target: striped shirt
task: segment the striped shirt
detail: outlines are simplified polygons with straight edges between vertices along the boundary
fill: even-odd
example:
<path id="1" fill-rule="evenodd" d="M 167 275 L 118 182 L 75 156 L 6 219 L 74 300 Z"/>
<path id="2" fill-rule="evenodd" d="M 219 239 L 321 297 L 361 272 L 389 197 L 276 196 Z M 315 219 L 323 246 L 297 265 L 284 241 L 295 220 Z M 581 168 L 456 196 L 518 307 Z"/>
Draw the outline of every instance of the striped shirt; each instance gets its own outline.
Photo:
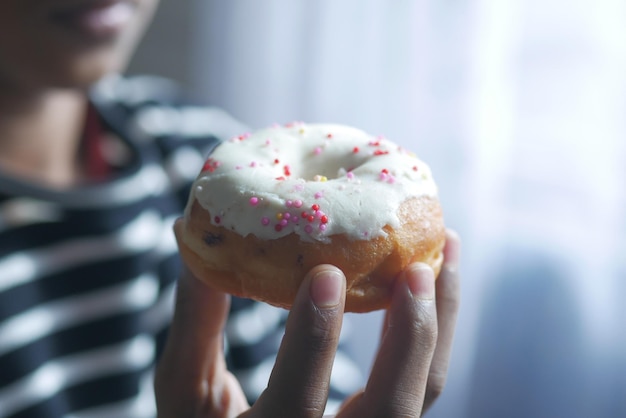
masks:
<path id="1" fill-rule="evenodd" d="M 114 156 L 106 163 L 113 168 L 105 179 L 62 191 L 47 189 L 0 173 L 0 417 L 63 417 L 67 418 L 154 417 L 155 411 L 151 375 L 171 316 L 175 283 L 180 264 L 171 225 L 186 203 L 189 187 L 206 155 L 223 139 L 241 132 L 246 128 L 219 109 L 180 105 L 177 88 L 167 80 L 151 77 L 122 78 L 115 76 L 102 81 L 92 91 L 91 102 L 99 123 L 118 140 L 102 145 L 104 158 Z M 226 329 L 229 366 L 238 376 L 251 401 L 264 389 L 283 330 L 286 311 L 251 301 L 235 299 Z M 346 356 L 339 352 L 342 376 L 334 377 L 332 395 L 338 400 L 359 384 L 358 372 Z"/>

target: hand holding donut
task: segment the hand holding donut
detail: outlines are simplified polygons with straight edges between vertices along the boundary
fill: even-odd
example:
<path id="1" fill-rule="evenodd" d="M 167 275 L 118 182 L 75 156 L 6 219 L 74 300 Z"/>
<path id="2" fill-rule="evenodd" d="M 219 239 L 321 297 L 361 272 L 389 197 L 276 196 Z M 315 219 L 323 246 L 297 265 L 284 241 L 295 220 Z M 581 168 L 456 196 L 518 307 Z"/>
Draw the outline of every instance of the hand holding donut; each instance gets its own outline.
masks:
<path id="1" fill-rule="evenodd" d="M 315 267 L 305 276 L 289 315 L 286 331 L 268 387 L 251 409 L 248 405 L 237 381 L 226 369 L 222 343 L 222 332 L 228 311 L 228 296 L 202 283 L 187 271 L 181 277 L 177 295 L 176 310 L 166 346 L 156 372 L 155 389 L 159 418 L 231 418 L 322 417 L 328 393 L 328 384 L 344 311 L 346 281 L 342 272 L 328 264 Z M 448 232 L 444 251 L 444 262 L 436 282 L 431 268 L 423 264 L 412 264 L 397 277 L 394 283 L 380 346 L 373 369 L 365 389 L 348 399 L 339 412 L 336 418 L 419 417 L 432 403 L 444 386 L 459 299 L 458 276 L 459 241 L 455 233 Z"/>

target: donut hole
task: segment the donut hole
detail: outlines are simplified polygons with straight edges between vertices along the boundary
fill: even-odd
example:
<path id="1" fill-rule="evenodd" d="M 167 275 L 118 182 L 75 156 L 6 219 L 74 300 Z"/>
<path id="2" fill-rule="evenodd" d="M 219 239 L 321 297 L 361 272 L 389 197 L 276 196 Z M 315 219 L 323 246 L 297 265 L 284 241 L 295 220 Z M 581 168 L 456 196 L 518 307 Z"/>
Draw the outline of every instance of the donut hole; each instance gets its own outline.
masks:
<path id="1" fill-rule="evenodd" d="M 306 158 L 302 165 L 300 163 L 300 171 L 295 175 L 308 181 L 319 181 L 320 177 L 326 178 L 327 180 L 331 180 L 343 177 L 348 172 L 353 170 L 363 164 L 363 159 L 353 156 L 343 156 L 342 158 L 330 157 L 317 156 Z"/>

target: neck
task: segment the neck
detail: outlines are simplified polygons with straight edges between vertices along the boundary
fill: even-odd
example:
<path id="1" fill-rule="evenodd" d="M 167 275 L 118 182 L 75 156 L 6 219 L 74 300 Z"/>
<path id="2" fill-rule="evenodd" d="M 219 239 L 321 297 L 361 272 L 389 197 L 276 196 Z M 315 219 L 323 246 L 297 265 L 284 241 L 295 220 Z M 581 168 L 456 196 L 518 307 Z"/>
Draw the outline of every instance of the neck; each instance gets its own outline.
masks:
<path id="1" fill-rule="evenodd" d="M 53 187 L 68 187 L 76 183 L 79 178 L 79 148 L 86 107 L 86 99 L 83 93 L 77 91 L 61 90 L 55 90 L 28 94 L 21 92 L 3 92 L 0 96 L 0 168 L 11 175 Z"/>

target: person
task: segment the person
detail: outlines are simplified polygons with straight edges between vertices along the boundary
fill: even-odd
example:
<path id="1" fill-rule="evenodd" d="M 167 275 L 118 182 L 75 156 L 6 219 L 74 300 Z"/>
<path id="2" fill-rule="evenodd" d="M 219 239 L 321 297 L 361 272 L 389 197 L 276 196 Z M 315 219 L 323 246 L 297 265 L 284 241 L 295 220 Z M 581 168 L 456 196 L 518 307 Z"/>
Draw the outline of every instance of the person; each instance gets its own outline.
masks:
<path id="1" fill-rule="evenodd" d="M 329 265 L 317 266 L 307 275 L 283 329 L 283 315 L 261 303 L 233 298 L 209 288 L 181 267 L 171 226 L 184 207 L 190 183 L 209 150 L 244 126 L 220 110 L 186 106 L 171 82 L 153 77 L 125 78 L 115 75 L 123 70 L 158 4 L 156 0 L 5 0 L 0 3 L 0 417 L 237 417 L 320 417 L 329 398 L 345 396 L 349 385 L 334 385 L 330 374 L 338 347 L 343 314 L 345 279 L 341 271 Z M 364 390 L 353 393 L 339 410 L 337 417 L 392 417 L 420 416 L 437 397 L 445 381 L 458 301 L 459 238 L 449 231 L 443 269 L 435 283 L 431 268 L 416 263 L 397 278 L 376 361 Z M 245 389 L 257 376 L 249 372 L 271 356 L 272 376 L 257 401 Z M 249 317 L 261 314 L 260 329 L 250 327 Z M 169 306 L 175 292 L 175 312 L 171 319 Z"/>

